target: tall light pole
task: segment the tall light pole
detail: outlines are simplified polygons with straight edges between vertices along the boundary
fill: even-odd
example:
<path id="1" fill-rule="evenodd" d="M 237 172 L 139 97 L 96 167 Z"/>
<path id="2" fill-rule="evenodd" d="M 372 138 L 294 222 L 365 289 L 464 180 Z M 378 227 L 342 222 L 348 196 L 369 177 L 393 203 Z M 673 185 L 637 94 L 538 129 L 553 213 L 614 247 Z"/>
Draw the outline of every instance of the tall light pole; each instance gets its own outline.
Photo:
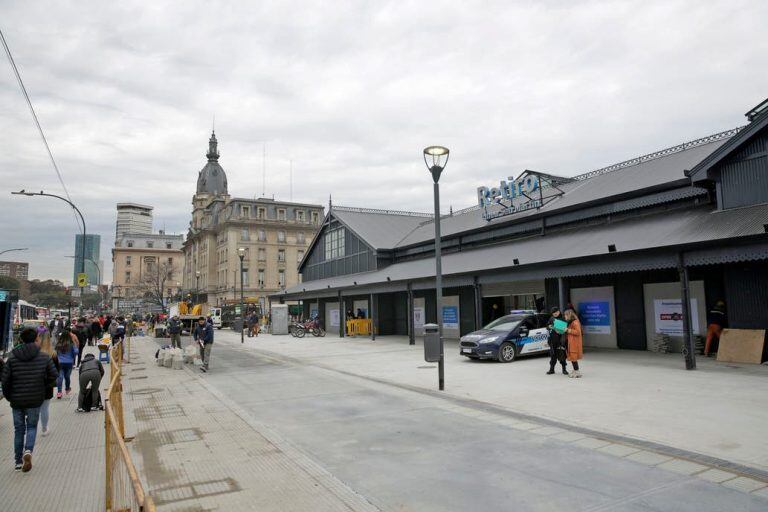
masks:
<path id="1" fill-rule="evenodd" d="M 89 261 L 94 264 L 95 267 L 98 273 L 97 291 L 102 299 L 103 299 L 100 288 L 100 283 L 102 279 L 101 270 L 98 264 L 91 258 L 85 258 Z M 76 258 L 76 256 L 65 256 L 68 258 Z M 81 301 L 82 303 L 82 299 L 81 297 Z"/>
<path id="2" fill-rule="evenodd" d="M 441 248 L 441 225 L 439 195 L 439 181 L 441 174 L 447 163 L 449 155 L 449 150 L 441 146 L 431 146 L 424 149 L 423 153 L 424 161 L 432 176 L 433 181 L 435 228 L 435 256 L 436 278 L 436 303 L 438 332 L 440 343 L 440 358 L 438 363 L 439 383 L 439 390 L 444 390 L 444 351 L 443 328 L 442 287 Z"/>
<path id="3" fill-rule="evenodd" d="M 11 248 L 13 249 L 8 249 L 1 251 L 0 250 L 0 255 L 10 252 L 15 251 L 25 251 L 29 249 L 27 248 Z"/>
<path id="4" fill-rule="evenodd" d="M 81 268 L 80 273 L 85 274 L 85 264 L 86 226 L 82 213 L 71 201 L 63 197 L 53 194 L 44 193 L 43 191 L 37 192 L 27 192 L 23 189 L 18 192 L 11 192 L 12 195 L 39 196 L 51 197 L 59 199 L 69 204 L 79 215 L 82 223 L 82 236 L 83 234 L 81 253 Z M 83 287 L 80 287 L 80 293 L 82 297 Z M 81 301 L 81 315 L 82 313 L 82 299 Z"/>
<path id="5" fill-rule="evenodd" d="M 240 296 L 241 328 L 241 343 L 244 343 L 244 332 L 243 327 L 245 326 L 244 293 L 244 275 L 243 264 L 245 253 L 245 249 L 241 246 L 238 250 L 238 255 L 240 262 Z"/>
<path id="6" fill-rule="evenodd" d="M 195 275 L 196 279 L 196 285 L 195 304 L 199 304 L 199 282 L 201 275 L 200 271 L 196 271 Z"/>

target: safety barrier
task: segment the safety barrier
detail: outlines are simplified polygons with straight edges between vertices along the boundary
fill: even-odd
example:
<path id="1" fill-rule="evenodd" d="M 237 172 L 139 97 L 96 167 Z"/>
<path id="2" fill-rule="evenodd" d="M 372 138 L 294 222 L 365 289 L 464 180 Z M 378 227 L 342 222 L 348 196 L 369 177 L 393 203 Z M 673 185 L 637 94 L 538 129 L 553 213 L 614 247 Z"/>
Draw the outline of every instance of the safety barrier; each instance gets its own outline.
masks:
<path id="1" fill-rule="evenodd" d="M 372 322 L 370 319 L 353 319 L 351 320 L 347 320 L 346 325 L 346 331 L 348 336 L 368 336 L 371 334 Z"/>
<path id="2" fill-rule="evenodd" d="M 105 507 L 108 512 L 134 511 L 139 512 L 157 512 L 153 500 L 145 492 L 126 445 L 122 391 L 123 341 L 114 345 L 110 350 L 110 384 L 104 401 L 105 411 L 105 424 L 106 500 Z M 128 340 L 128 350 L 131 345 Z"/>

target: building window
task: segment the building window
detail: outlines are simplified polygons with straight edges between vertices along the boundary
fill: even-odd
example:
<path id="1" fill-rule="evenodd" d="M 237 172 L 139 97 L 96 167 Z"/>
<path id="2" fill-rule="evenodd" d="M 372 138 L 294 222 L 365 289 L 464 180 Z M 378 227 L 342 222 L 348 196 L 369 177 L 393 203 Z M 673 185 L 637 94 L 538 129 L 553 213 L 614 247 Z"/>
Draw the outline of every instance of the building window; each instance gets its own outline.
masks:
<path id="1" fill-rule="evenodd" d="M 240 216 L 245 218 L 249 218 L 250 216 L 250 206 L 242 206 L 241 204 L 240 211 Z"/>
<path id="2" fill-rule="evenodd" d="M 245 288 L 245 286 L 249 286 L 248 269 L 243 269 L 242 274 L 242 284 Z"/>
<path id="3" fill-rule="evenodd" d="M 172 249 L 172 244 L 171 242 L 167 242 L 166 245 L 166 249 Z"/>
<path id="4" fill-rule="evenodd" d="M 305 254 L 303 250 L 299 250 L 298 252 L 297 250 L 297 262 L 301 262 L 303 259 Z"/>
<path id="5" fill-rule="evenodd" d="M 295 214 L 296 214 L 296 218 L 297 222 L 305 222 L 305 212 L 302 210 L 297 210 Z"/>
<path id="6" fill-rule="evenodd" d="M 313 224 L 318 224 L 319 222 L 319 217 L 318 212 L 314 211 L 311 213 L 312 223 Z"/>
<path id="7" fill-rule="evenodd" d="M 134 244 L 135 243 L 131 240 L 127 241 L 127 246 L 128 248 L 132 248 Z"/>
<path id="8" fill-rule="evenodd" d="M 146 244 L 147 248 L 153 248 L 154 246 L 154 242 L 152 241 L 147 241 Z"/>
<path id="9" fill-rule="evenodd" d="M 284 249 L 280 249 L 279 251 L 278 249 L 278 262 L 285 262 L 285 251 Z"/>
<path id="10" fill-rule="evenodd" d="M 249 241 L 250 239 L 249 232 L 248 228 L 242 228 L 241 231 L 241 241 Z"/>
<path id="11" fill-rule="evenodd" d="M 126 271 L 125 274 L 125 283 L 130 283 L 131 281 L 131 273 L 130 271 Z"/>
<path id="12" fill-rule="evenodd" d="M 298 234 L 297 232 L 297 243 L 300 244 L 305 244 L 305 235 L 303 232 L 299 232 Z"/>
<path id="13" fill-rule="evenodd" d="M 280 287 L 284 287 L 285 285 L 285 271 L 283 270 L 279 270 L 278 275 L 278 283 Z"/>
<path id="14" fill-rule="evenodd" d="M 326 234 L 325 241 L 325 259 L 328 260 L 339 258 L 345 255 L 345 228 L 339 228 L 330 231 Z"/>
<path id="15" fill-rule="evenodd" d="M 10 265 L 4 264 L 0 266 L 0 276 L 10 276 Z"/>
<path id="16" fill-rule="evenodd" d="M 169 265 L 173 265 L 173 259 L 172 257 L 168 257 L 167 262 Z"/>
<path id="17" fill-rule="evenodd" d="M 257 218 L 260 219 L 266 219 L 266 208 L 260 207 L 257 210 Z"/>
<path id="18" fill-rule="evenodd" d="M 278 242 L 283 243 L 284 243 L 286 238 L 286 234 L 285 231 L 280 230 L 279 232 L 278 230 Z"/>
<path id="19" fill-rule="evenodd" d="M 126 260 L 126 266 L 131 266 L 132 261 L 132 257 L 130 256 L 126 256 L 125 262 Z"/>
<path id="20" fill-rule="evenodd" d="M 258 272 L 258 285 L 262 288 L 265 284 L 265 273 L 264 269 L 259 269 Z"/>
<path id="21" fill-rule="evenodd" d="M 278 220 L 285 221 L 286 219 L 286 210 L 284 209 L 278 209 L 277 212 L 277 216 Z"/>
<path id="22" fill-rule="evenodd" d="M 258 251 L 258 261 L 266 261 L 266 252 L 264 248 L 259 248 Z"/>
<path id="23" fill-rule="evenodd" d="M 266 241 L 266 234 L 265 230 L 261 229 L 258 232 L 258 240 L 264 242 L 262 241 Z"/>

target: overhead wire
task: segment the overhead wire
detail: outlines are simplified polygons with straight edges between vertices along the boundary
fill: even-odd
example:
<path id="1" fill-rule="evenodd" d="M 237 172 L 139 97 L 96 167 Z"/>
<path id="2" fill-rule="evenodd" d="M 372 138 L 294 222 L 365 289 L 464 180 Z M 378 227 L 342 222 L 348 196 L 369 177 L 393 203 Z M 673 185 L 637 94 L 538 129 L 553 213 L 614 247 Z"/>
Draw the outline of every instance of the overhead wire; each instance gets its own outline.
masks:
<path id="1" fill-rule="evenodd" d="M 56 162 L 51 150 L 28 93 L 19 72 L 1 28 L 0 31 L 0 38 L 8 59 L 26 102 L 38 131 L 60 183 L 68 200 L 72 201 L 61 172 Z M 84 231 L 84 226 L 82 226 L 73 208 L 72 213 L 79 228 Z"/>

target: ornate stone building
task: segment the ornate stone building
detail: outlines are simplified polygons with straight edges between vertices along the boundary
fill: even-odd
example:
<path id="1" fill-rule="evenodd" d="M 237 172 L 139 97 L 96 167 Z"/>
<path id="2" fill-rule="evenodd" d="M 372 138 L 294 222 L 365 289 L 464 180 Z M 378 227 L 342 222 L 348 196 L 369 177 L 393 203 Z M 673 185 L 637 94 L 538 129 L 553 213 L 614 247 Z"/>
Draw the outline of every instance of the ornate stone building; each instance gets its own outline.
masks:
<path id="1" fill-rule="evenodd" d="M 226 175 L 220 164 L 216 137 L 214 132 L 210 138 L 206 164 L 199 173 L 196 192 L 192 199 L 192 218 L 183 248 L 184 260 L 183 287 L 186 293 L 197 294 L 210 305 L 218 305 L 240 299 L 240 265 L 238 249 L 245 248 L 243 285 L 246 301 L 264 306 L 269 295 L 299 283 L 298 265 L 325 216 L 322 205 L 275 201 L 267 198 L 250 199 L 230 197 Z"/>

